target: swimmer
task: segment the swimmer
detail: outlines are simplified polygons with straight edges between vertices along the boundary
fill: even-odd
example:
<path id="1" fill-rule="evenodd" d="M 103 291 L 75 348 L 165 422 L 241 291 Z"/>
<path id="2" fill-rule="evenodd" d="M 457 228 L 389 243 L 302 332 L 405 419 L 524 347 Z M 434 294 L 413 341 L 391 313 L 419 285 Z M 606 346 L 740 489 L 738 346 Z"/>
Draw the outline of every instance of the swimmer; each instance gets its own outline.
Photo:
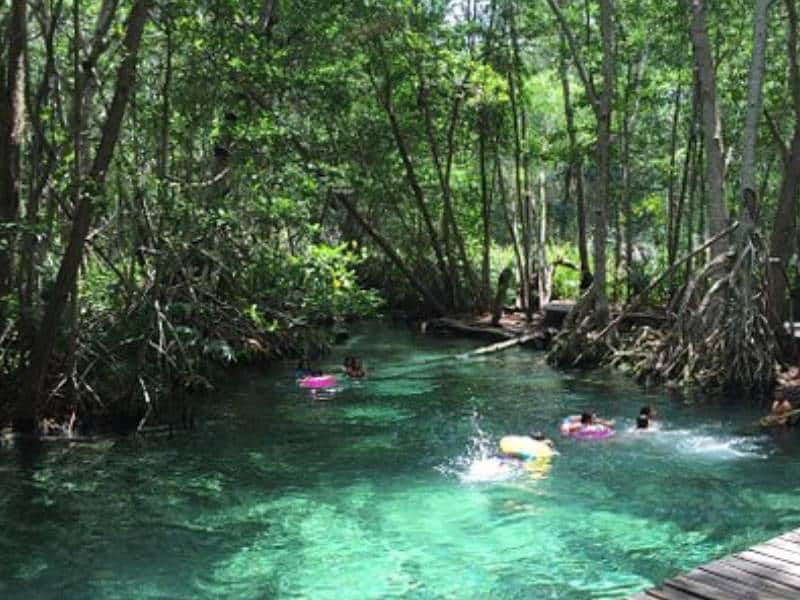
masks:
<path id="1" fill-rule="evenodd" d="M 295 378 L 299 380 L 309 376 L 312 374 L 309 361 L 306 359 L 301 359 L 298 364 L 295 370 Z"/>
<path id="2" fill-rule="evenodd" d="M 648 405 L 641 408 L 636 420 L 636 430 L 643 430 L 652 429 L 655 419 L 657 415 L 657 411 L 652 406 Z"/>
<path id="3" fill-rule="evenodd" d="M 585 411 L 578 415 L 572 415 L 565 418 L 562 422 L 560 429 L 562 435 L 573 436 L 577 436 L 586 435 L 590 432 L 605 430 L 607 434 L 603 437 L 613 436 L 614 421 L 600 418 L 595 413 Z"/>
<path id="4" fill-rule="evenodd" d="M 540 432 L 530 432 L 527 436 L 508 435 L 502 438 L 499 443 L 499 450 L 498 455 L 502 458 L 507 459 L 509 458 L 524 461 L 536 459 L 548 458 L 556 453 L 553 442 Z"/>
<path id="5" fill-rule="evenodd" d="M 787 414 L 793 412 L 793 406 L 785 394 L 779 391 L 771 406 L 770 414 L 768 418 L 771 424 L 788 427 L 792 425 L 791 416 Z"/>
<path id="6" fill-rule="evenodd" d="M 354 379 L 361 379 L 367 376 L 361 360 L 361 359 L 354 357 L 347 357 L 344 363 L 343 370 L 348 377 Z"/>

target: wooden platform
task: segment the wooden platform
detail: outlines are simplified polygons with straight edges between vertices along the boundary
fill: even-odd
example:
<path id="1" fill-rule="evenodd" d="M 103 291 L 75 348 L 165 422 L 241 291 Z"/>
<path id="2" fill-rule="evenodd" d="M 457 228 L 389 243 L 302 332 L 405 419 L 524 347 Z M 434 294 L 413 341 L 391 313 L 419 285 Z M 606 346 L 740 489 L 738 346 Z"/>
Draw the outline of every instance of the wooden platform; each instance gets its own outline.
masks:
<path id="1" fill-rule="evenodd" d="M 659 586 L 629 597 L 636 600 L 739 600 L 796 599 L 800 598 L 800 528 L 741 552 L 707 564 L 666 581 Z"/>

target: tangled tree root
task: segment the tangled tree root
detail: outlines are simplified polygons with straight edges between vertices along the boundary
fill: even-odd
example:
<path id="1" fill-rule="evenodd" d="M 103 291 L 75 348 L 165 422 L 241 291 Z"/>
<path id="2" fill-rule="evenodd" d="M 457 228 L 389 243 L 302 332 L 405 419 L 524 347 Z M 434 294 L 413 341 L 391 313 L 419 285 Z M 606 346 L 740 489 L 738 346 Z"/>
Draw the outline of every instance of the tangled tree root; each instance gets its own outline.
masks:
<path id="1" fill-rule="evenodd" d="M 597 336 L 597 323 L 594 313 L 594 300 L 590 289 L 577 303 L 566 319 L 559 334 L 552 340 L 550 349 L 547 356 L 547 360 L 550 364 L 564 368 L 580 367 L 589 368 L 600 366 L 606 359 L 610 350 L 604 339 Z"/>
<path id="2" fill-rule="evenodd" d="M 691 308 L 690 296 L 696 288 L 694 284 L 687 287 L 681 312 L 676 315 L 674 326 L 660 330 L 644 328 L 636 333 L 621 338 L 621 349 L 614 351 L 609 360 L 614 364 L 627 364 L 638 378 L 648 381 L 671 382 L 687 386 L 695 386 L 706 392 L 717 393 L 743 392 L 755 395 L 766 393 L 775 382 L 778 347 L 773 331 L 768 321 L 765 294 L 760 291 L 747 297 L 747 287 L 737 282 L 739 273 L 735 268 L 713 281 L 699 304 Z"/>
<path id="3" fill-rule="evenodd" d="M 769 391 L 775 382 L 780 351 L 774 331 L 768 319 L 766 287 L 766 253 L 757 237 L 752 233 L 737 242 L 738 252 L 722 255 L 713 260 L 685 286 L 669 324 L 662 328 L 646 327 L 620 332 L 623 317 L 642 296 L 636 298 L 617 318 L 601 330 L 593 329 L 591 317 L 586 316 L 586 306 L 576 305 L 575 316 L 555 340 L 549 358 L 552 363 L 562 366 L 592 366 L 607 363 L 626 366 L 640 379 L 648 382 L 671 383 L 698 388 L 707 393 L 744 393 L 758 396 Z M 677 263 L 647 288 L 652 288 L 676 267 Z"/>

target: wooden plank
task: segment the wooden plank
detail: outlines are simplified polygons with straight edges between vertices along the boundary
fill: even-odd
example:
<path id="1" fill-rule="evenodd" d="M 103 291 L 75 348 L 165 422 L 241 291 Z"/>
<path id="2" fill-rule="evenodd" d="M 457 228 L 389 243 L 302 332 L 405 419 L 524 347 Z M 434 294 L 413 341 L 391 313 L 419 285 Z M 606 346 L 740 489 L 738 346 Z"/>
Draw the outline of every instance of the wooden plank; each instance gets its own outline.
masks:
<path id="1" fill-rule="evenodd" d="M 750 549 L 752 551 L 767 555 L 785 562 L 800 566 L 800 555 L 798 555 L 775 546 L 767 544 L 761 544 Z"/>
<path id="2" fill-rule="evenodd" d="M 795 590 L 800 591 L 800 576 L 783 571 L 780 571 L 761 564 L 743 559 L 736 556 L 732 556 L 725 559 L 726 564 L 737 569 L 756 576 L 775 582 L 779 583 Z"/>
<path id="3" fill-rule="evenodd" d="M 662 586 L 645 591 L 646 597 L 645 595 L 646 600 L 650 600 L 654 599 L 659 600 L 697 600 L 701 597 L 680 590 L 664 587 Z"/>
<path id="4" fill-rule="evenodd" d="M 737 569 L 731 565 L 727 564 L 727 560 L 722 560 L 700 567 L 698 570 L 712 574 L 717 577 L 724 578 L 758 592 L 768 594 L 777 598 L 781 598 L 785 600 L 795 600 L 797 597 L 797 591 L 765 578 Z"/>
<path id="5" fill-rule="evenodd" d="M 705 600 L 733 600 L 738 597 L 726 590 L 701 582 L 689 579 L 684 576 L 678 576 L 665 582 L 663 586 L 677 589 L 696 596 Z"/>
<path id="6" fill-rule="evenodd" d="M 784 534 L 775 539 L 784 539 L 791 542 L 800 543 L 800 530 L 794 530 Z"/>
<path id="7" fill-rule="evenodd" d="M 694 583 L 701 584 L 709 587 L 718 589 L 720 594 L 724 594 L 722 598 L 727 597 L 741 599 L 748 598 L 768 598 L 772 600 L 791 600 L 791 596 L 786 596 L 781 593 L 768 590 L 763 587 L 753 587 L 742 581 L 733 580 L 705 570 L 701 567 L 690 572 L 683 576 Z"/>
<path id="8" fill-rule="evenodd" d="M 638 600 L 737 600 L 742 599 L 765 600 L 792 600 L 800 597 L 800 529 L 795 529 L 741 552 L 701 566 L 689 572 L 664 582 L 661 586 L 646 590 L 632 597 Z"/>
<path id="9" fill-rule="evenodd" d="M 785 562 L 777 558 L 749 550 L 735 555 L 736 558 L 760 565 L 773 570 L 794 575 L 800 577 L 800 565 Z"/>
<path id="10" fill-rule="evenodd" d="M 783 549 L 789 552 L 800 555 L 800 544 L 779 538 L 775 538 L 764 543 L 770 545 L 775 546 Z"/>

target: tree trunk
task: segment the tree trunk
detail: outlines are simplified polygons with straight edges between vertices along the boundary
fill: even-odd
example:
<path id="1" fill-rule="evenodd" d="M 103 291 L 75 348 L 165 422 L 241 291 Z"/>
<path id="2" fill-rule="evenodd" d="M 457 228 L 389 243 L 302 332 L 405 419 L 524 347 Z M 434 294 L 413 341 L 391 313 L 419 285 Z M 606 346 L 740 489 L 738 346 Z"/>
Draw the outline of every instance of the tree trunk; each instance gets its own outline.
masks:
<path id="1" fill-rule="evenodd" d="M 638 89 L 645 63 L 645 56 L 644 52 L 634 65 L 629 65 L 623 103 L 622 136 L 622 200 L 625 228 L 626 295 L 626 299 L 630 297 L 632 290 L 631 281 L 634 233 L 632 203 L 631 199 L 633 174 L 631 155 L 631 144 L 637 120 L 639 107 L 639 98 Z M 631 108 L 631 95 L 635 98 Z"/>
<path id="2" fill-rule="evenodd" d="M 515 90 L 516 86 L 513 76 L 510 72 L 508 77 L 509 87 L 509 92 L 514 132 L 514 162 L 516 210 L 522 224 L 521 264 L 522 270 L 520 274 L 520 279 L 522 307 L 526 314 L 530 314 L 531 308 L 530 287 L 530 268 L 529 255 L 525 249 L 529 247 L 528 232 L 525 227 L 525 205 L 523 199 L 523 180 L 521 172 L 522 166 L 522 153 L 519 126 L 518 109 Z"/>
<path id="3" fill-rule="evenodd" d="M 755 152 L 762 102 L 762 88 L 765 66 L 765 56 L 768 12 L 770 0 L 756 0 L 753 31 L 753 46 L 749 76 L 747 108 L 745 123 L 742 136 L 742 157 L 739 218 L 740 226 L 735 236 L 737 253 L 742 261 L 746 255 L 745 268 L 741 270 L 739 281 L 743 302 L 748 307 L 752 305 L 752 263 L 753 259 L 752 254 L 745 254 L 755 228 L 757 202 L 755 176 Z"/>
<path id="4" fill-rule="evenodd" d="M 540 199 L 539 222 L 539 237 L 538 241 L 539 259 L 539 268 L 538 285 L 540 309 L 550 302 L 552 287 L 552 268 L 548 261 L 546 244 L 547 240 L 547 217 L 546 182 L 544 169 L 540 167 L 539 176 Z"/>
<path id="5" fill-rule="evenodd" d="M 366 220 L 357 210 L 347 196 L 343 194 L 338 194 L 337 199 L 353 218 L 376 243 L 407 279 L 408 281 L 432 307 L 442 315 L 447 313 L 446 309 L 433 293 L 423 284 L 405 264 L 401 257 L 394 250 L 390 242 L 384 239 Z"/>
<path id="6" fill-rule="evenodd" d="M 770 317 L 774 328 L 779 332 L 782 324 L 789 316 L 789 300 L 787 296 L 787 266 L 791 257 L 797 252 L 796 239 L 797 204 L 800 187 L 800 128 L 796 127 L 789 154 L 784 164 L 784 171 L 770 239 L 770 260 L 768 293 L 770 309 Z"/>
<path id="7" fill-rule="evenodd" d="M 755 6 L 753 47 L 749 80 L 746 120 L 743 133 L 741 179 L 742 209 L 746 209 L 744 197 L 748 190 L 755 197 L 756 192 L 755 173 L 755 152 L 757 137 L 758 123 L 761 116 L 763 76 L 764 78 L 768 12 L 770 0 L 756 0 Z M 746 221 L 750 216 L 748 210 L 742 210 L 739 221 L 743 225 L 747 225 Z"/>
<path id="8" fill-rule="evenodd" d="M 31 131 L 31 142 L 29 166 L 29 190 L 25 209 L 26 229 L 22 236 L 17 281 L 20 306 L 20 321 L 19 332 L 24 344 L 29 344 L 33 337 L 34 321 L 34 298 L 38 289 L 39 273 L 35 268 L 37 249 L 39 245 L 38 237 L 35 232 L 40 219 L 40 206 L 47 184 L 55 169 L 56 163 L 55 156 L 48 150 L 45 128 L 42 116 L 51 96 L 56 72 L 55 47 L 54 38 L 61 19 L 63 2 L 58 0 L 41 20 L 43 29 L 45 52 L 44 69 L 30 109 Z"/>
<path id="9" fill-rule="evenodd" d="M 514 253 L 517 270 L 519 284 L 524 281 L 524 267 L 518 241 L 513 222 L 508 209 L 509 200 L 501 165 L 500 160 L 496 158 L 495 166 L 500 196 L 500 202 L 503 209 L 503 214 Z"/>
<path id="10" fill-rule="evenodd" d="M 672 242 L 677 239 L 676 228 L 676 223 L 678 220 L 678 213 L 675 195 L 676 160 L 678 128 L 682 90 L 678 87 L 675 96 L 673 115 L 671 126 L 670 143 L 670 163 L 667 208 L 667 239 L 668 261 L 670 265 L 674 262 L 677 250 L 676 246 Z"/>
<path id="11" fill-rule="evenodd" d="M 491 239 L 490 235 L 491 215 L 491 199 L 488 186 L 487 169 L 486 142 L 488 134 L 488 121 L 485 108 L 480 111 L 478 139 L 479 143 L 479 159 L 481 192 L 482 240 L 481 285 L 482 306 L 488 307 L 491 293 L 490 274 L 490 257 Z"/>
<path id="12" fill-rule="evenodd" d="M 10 225 L 17 220 L 19 208 L 21 176 L 20 169 L 21 149 L 24 135 L 25 117 L 25 84 L 27 29 L 27 0 L 12 0 L 11 7 L 7 52 L 6 78 L 0 85 L 0 298 L 6 295 L 11 287 L 11 273 L 15 235 Z"/>
<path id="13" fill-rule="evenodd" d="M 789 80 L 794 112 L 794 133 L 788 152 L 784 151 L 784 167 L 782 183 L 770 238 L 770 264 L 768 274 L 768 283 L 769 317 L 775 330 L 782 334 L 783 322 L 790 313 L 787 295 L 786 269 L 790 258 L 796 253 L 797 211 L 797 200 L 800 189 L 800 65 L 798 61 L 798 22 L 797 9 L 794 0 L 786 0 L 788 15 L 787 52 L 789 59 Z"/>
<path id="14" fill-rule="evenodd" d="M 392 92 L 388 73 L 385 73 L 385 84 L 382 89 L 378 86 L 370 70 L 369 74 L 376 92 L 389 120 L 392 133 L 405 170 L 406 178 L 412 190 L 417 207 L 421 215 L 433 249 L 439 271 L 441 275 L 443 287 L 448 296 L 448 304 L 452 304 L 452 293 L 454 282 L 452 282 L 448 268 L 430 212 L 427 207 L 424 193 L 417 177 L 416 172 L 398 122 L 392 106 Z"/>
<path id="15" fill-rule="evenodd" d="M 716 76 L 705 16 L 705 0 L 690 0 L 692 13 L 691 34 L 694 62 L 699 76 L 705 158 L 709 233 L 713 236 L 725 228 L 728 220 L 723 193 L 724 163 L 724 148 L 721 123 L 717 103 Z M 728 245 L 726 239 L 721 239 L 712 248 L 712 254 L 716 256 L 727 249 Z"/>
<path id="16" fill-rule="evenodd" d="M 23 431 L 30 431 L 35 428 L 37 404 L 42 394 L 45 378 L 68 296 L 75 284 L 83 254 L 87 234 L 91 224 L 94 203 L 102 192 L 105 179 L 114 151 L 125 112 L 135 81 L 138 52 L 150 5 L 152 0 L 137 0 L 131 9 L 123 42 L 124 56 L 117 70 L 114 94 L 101 134 L 101 139 L 75 213 L 67 247 L 63 256 L 56 280 L 31 352 L 30 363 L 24 377 L 23 392 L 17 400 L 14 413 L 14 428 Z"/>
<path id="17" fill-rule="evenodd" d="M 690 186 L 690 178 L 694 178 L 694 164 L 697 142 L 697 122 L 699 117 L 698 86 L 693 84 L 692 105 L 692 110 L 687 135 L 686 147 L 677 202 L 675 221 L 672 230 L 672 236 L 668 241 L 670 254 L 674 259 L 677 255 L 679 247 L 682 222 L 687 193 L 689 193 L 689 202 L 687 220 L 688 225 L 687 250 L 691 250 L 691 244 L 693 208 L 694 181 Z"/>
<path id="18" fill-rule="evenodd" d="M 597 158 L 599 173 L 599 195 L 597 204 L 594 208 L 594 251 L 595 269 L 593 287 L 595 310 L 595 322 L 602 327 L 607 323 L 609 314 L 606 279 L 607 207 L 611 196 L 610 165 L 612 106 L 614 91 L 614 0 L 600 0 L 600 22 L 603 52 L 602 59 L 603 89 L 596 111 L 597 131 Z"/>
<path id="19" fill-rule="evenodd" d="M 582 166 L 577 145 L 577 136 L 569 82 L 569 69 L 567 59 L 567 43 L 563 31 L 561 35 L 560 70 L 566 124 L 569 140 L 569 164 L 565 184 L 565 201 L 569 199 L 571 181 L 574 179 L 576 188 L 576 209 L 581 282 L 591 278 L 589 263 L 586 230 Z"/>

